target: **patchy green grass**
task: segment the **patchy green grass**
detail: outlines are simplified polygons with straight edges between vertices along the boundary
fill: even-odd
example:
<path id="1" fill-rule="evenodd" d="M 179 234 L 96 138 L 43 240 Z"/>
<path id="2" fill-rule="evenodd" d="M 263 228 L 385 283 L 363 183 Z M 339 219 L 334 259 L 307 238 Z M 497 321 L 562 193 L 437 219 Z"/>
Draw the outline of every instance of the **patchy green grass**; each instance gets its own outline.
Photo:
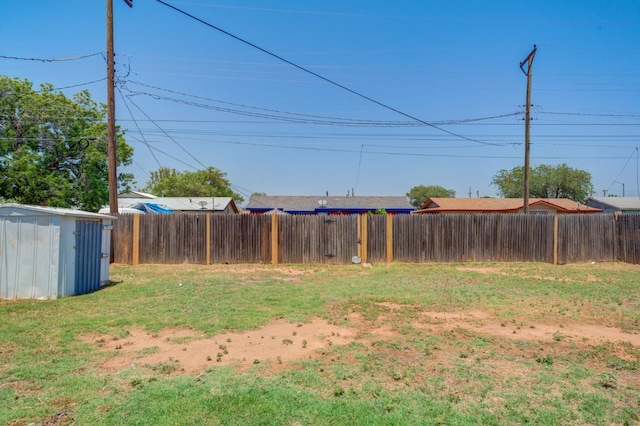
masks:
<path id="1" fill-rule="evenodd" d="M 596 340 L 574 333 L 577 325 L 605 326 L 636 336 L 640 331 L 640 266 L 620 264 L 575 265 L 469 263 L 461 264 L 407 264 L 375 265 L 371 267 L 317 265 L 112 266 L 111 276 L 114 284 L 91 294 L 52 301 L 0 301 L 0 424 L 155 424 L 159 425 L 190 424 L 329 424 L 405 425 L 416 424 L 636 424 L 640 422 L 640 347 L 623 339 Z M 134 327 L 154 334 L 168 328 L 189 329 L 212 337 L 223 332 L 260 329 L 279 317 L 293 323 L 304 323 L 315 317 L 357 330 L 359 338 L 349 344 L 325 346 L 314 358 L 289 363 L 256 361 L 247 371 L 215 364 L 217 346 L 211 353 L 211 367 L 195 373 L 185 371 L 178 361 L 136 364 L 108 370 L 102 364 L 119 356 L 118 350 L 105 350 L 106 343 L 124 344 Z M 153 345 L 138 352 L 139 357 L 157 354 L 161 349 Z M 188 346 L 194 337 L 172 337 L 172 343 Z M 280 347 L 290 347 L 298 335 L 279 340 Z M 105 336 L 92 345 L 83 336 Z M 496 323 L 496 329 L 488 329 L 489 318 Z"/>

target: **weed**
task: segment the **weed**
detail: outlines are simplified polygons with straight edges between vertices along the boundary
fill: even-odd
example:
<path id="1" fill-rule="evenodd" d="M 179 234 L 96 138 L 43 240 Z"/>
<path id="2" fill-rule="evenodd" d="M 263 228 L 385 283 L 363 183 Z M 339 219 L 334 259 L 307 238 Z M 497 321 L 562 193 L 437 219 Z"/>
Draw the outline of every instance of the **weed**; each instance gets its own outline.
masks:
<path id="1" fill-rule="evenodd" d="M 553 365 L 554 361 L 554 359 L 552 355 L 551 354 L 547 354 L 546 356 L 537 355 L 535 359 L 537 360 L 535 361 L 541 364 L 550 366 Z"/>
<path id="2" fill-rule="evenodd" d="M 617 375 L 613 372 L 609 372 L 605 371 L 599 376 L 597 384 L 599 386 L 606 389 L 617 389 Z"/>
<path id="3" fill-rule="evenodd" d="M 607 367 L 610 368 L 621 371 L 623 370 L 632 371 L 637 371 L 640 365 L 638 361 L 629 360 L 625 360 L 615 356 L 610 356 L 607 361 Z"/>
<path id="4" fill-rule="evenodd" d="M 149 368 L 152 370 L 162 374 L 169 375 L 175 372 L 181 371 L 185 370 L 181 366 L 179 362 L 170 359 L 168 362 L 160 363 L 151 365 L 149 364 L 145 364 L 145 367 Z"/>

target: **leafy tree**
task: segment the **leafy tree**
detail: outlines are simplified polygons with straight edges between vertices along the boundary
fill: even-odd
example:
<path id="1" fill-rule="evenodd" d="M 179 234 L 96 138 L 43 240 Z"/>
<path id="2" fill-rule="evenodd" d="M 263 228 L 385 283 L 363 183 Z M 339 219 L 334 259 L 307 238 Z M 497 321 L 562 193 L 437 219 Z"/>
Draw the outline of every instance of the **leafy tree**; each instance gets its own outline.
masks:
<path id="1" fill-rule="evenodd" d="M 530 169 L 529 187 L 530 197 L 537 198 L 568 198 L 580 202 L 584 202 L 594 190 L 591 181 L 591 174 L 586 171 L 572 168 L 564 163 L 558 166 L 540 165 Z M 510 170 L 502 169 L 492 178 L 492 185 L 497 187 L 499 195 L 506 198 L 522 198 L 524 185 L 524 167 L 520 166 Z"/>
<path id="2" fill-rule="evenodd" d="M 55 92 L 51 84 L 43 84 L 40 91 L 33 90 L 31 81 L 0 76 L 0 198 L 17 203 L 63 207 L 74 207 L 95 212 L 109 201 L 108 183 L 106 106 L 92 100 L 88 91 L 79 92 L 71 99 L 59 92 Z M 125 141 L 123 135 L 119 132 L 117 143 L 118 165 L 129 165 L 134 151 Z M 126 188 L 132 183 L 133 175 L 121 173 L 118 177 L 119 185 Z"/>
<path id="3" fill-rule="evenodd" d="M 432 185 L 428 186 L 421 185 L 415 186 L 405 195 L 409 198 L 410 202 L 414 207 L 419 208 L 427 199 L 432 198 L 455 198 L 455 191 L 453 190 L 447 189 L 441 186 Z"/>
<path id="4" fill-rule="evenodd" d="M 162 167 L 157 170 L 151 172 L 150 179 L 143 190 L 159 196 L 172 197 L 231 197 L 235 200 L 240 202 L 244 201 L 244 197 L 232 191 L 230 182 L 226 178 L 226 174 L 214 167 L 209 167 L 205 169 L 192 172 L 187 171 L 181 172 L 172 168 Z"/>

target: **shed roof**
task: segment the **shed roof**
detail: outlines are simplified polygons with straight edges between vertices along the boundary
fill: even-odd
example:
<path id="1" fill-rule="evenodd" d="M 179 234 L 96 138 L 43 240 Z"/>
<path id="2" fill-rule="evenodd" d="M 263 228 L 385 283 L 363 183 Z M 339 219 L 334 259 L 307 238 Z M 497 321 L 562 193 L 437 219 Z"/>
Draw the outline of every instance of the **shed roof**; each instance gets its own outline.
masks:
<path id="1" fill-rule="evenodd" d="M 307 212 L 314 212 L 319 209 L 325 210 L 354 209 L 391 209 L 412 210 L 414 209 L 405 196 L 282 196 L 252 195 L 246 207 L 247 210 L 265 210 L 278 209 L 286 211 Z"/>
<path id="2" fill-rule="evenodd" d="M 33 213 L 37 213 L 45 215 L 70 216 L 73 217 L 100 219 L 116 219 L 116 217 L 108 215 L 83 211 L 74 209 L 54 207 L 36 206 L 11 203 L 7 203 L 5 204 L 0 204 L 0 216 L 20 216 L 33 215 Z"/>

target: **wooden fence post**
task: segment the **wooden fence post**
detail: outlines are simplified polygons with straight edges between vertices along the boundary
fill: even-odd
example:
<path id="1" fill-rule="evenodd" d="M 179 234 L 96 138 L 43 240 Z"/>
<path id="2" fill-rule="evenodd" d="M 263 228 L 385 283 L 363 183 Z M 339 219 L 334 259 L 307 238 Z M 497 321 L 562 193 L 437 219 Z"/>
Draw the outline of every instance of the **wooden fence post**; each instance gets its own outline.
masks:
<path id="1" fill-rule="evenodd" d="M 132 265 L 139 265 L 139 258 L 140 236 L 140 214 L 134 214 L 133 217 L 132 243 Z"/>
<path id="2" fill-rule="evenodd" d="M 553 264 L 556 265 L 558 264 L 558 226 L 559 220 L 558 215 L 557 213 L 554 217 L 553 242 Z"/>
<path id="3" fill-rule="evenodd" d="M 271 264 L 278 264 L 278 215 L 273 213 L 272 217 L 271 238 L 272 259 Z"/>
<path id="4" fill-rule="evenodd" d="M 361 259 L 362 263 L 367 263 L 368 253 L 367 246 L 368 248 L 368 224 L 367 226 L 368 220 L 368 216 L 366 214 L 358 216 L 361 218 L 360 228 L 361 226 L 359 239 L 360 243 L 360 251 L 359 255 Z"/>
<path id="5" fill-rule="evenodd" d="M 386 217 L 386 262 L 390 264 L 393 260 L 393 216 L 389 214 Z"/>
<path id="6" fill-rule="evenodd" d="M 207 213 L 206 216 L 206 235 L 205 239 L 206 249 L 206 265 L 210 265 L 211 263 L 211 224 L 212 217 L 211 213 Z"/>

